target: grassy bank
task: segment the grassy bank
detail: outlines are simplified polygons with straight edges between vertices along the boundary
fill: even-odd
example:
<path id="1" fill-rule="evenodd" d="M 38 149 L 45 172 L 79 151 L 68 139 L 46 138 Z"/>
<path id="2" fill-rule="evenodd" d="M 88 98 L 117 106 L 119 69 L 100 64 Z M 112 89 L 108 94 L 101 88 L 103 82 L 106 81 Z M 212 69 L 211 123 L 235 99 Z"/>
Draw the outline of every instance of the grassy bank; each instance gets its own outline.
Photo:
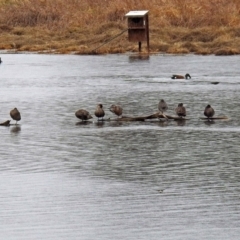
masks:
<path id="1" fill-rule="evenodd" d="M 132 10 L 149 10 L 150 40 L 150 44 L 151 52 L 179 53 L 214 54 L 219 55 L 240 54 L 240 0 L 199 0 L 199 1 L 187 0 L 86 0 L 0 0 L 0 49 L 19 51 L 27 51 L 69 53 L 73 52 L 81 54 L 87 54 L 92 52 L 92 50 L 103 44 L 122 32 L 127 28 L 127 22 L 123 15 Z M 137 43 L 129 42 L 127 38 L 127 32 L 125 32 L 114 40 L 98 49 L 98 53 L 122 53 L 130 51 L 133 52 L 138 51 L 138 47 Z M 145 43 L 143 43 L 143 52 L 145 49 Z"/>

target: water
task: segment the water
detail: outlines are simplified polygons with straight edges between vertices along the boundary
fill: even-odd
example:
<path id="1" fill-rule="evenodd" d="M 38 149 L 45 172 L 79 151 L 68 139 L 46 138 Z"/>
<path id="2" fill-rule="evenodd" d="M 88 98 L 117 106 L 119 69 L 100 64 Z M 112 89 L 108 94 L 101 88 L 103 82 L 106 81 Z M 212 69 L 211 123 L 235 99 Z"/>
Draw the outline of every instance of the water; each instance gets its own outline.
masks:
<path id="1" fill-rule="evenodd" d="M 240 56 L 231 56 L 225 57 L 188 55 L 184 56 L 154 55 L 148 59 L 140 60 L 129 55 L 82 56 L 70 55 L 0 54 L 3 62 L 0 66 L 1 96 L 0 122 L 10 119 L 9 111 L 16 106 L 21 113 L 22 119 L 17 126 L 0 127 L 0 193 L 0 230 L 2 239 L 87 239 L 175 239 L 239 239 L 240 229 L 239 181 L 240 177 L 239 146 L 240 122 L 240 95 L 239 64 Z M 184 122 L 121 122 L 107 121 L 99 124 L 94 116 L 93 122 L 81 124 L 74 114 L 80 108 L 87 109 L 93 116 L 96 104 L 102 103 L 106 114 L 105 118 L 116 118 L 108 109 L 111 104 L 121 104 L 124 110 L 124 115 L 146 115 L 156 112 L 158 101 L 163 98 L 169 104 L 168 114 L 173 115 L 178 103 L 183 102 L 187 110 L 188 120 Z M 209 123 L 200 119 L 207 104 L 211 104 L 215 110 L 216 116 L 228 116 L 229 120 L 219 120 Z M 192 75 L 192 80 L 170 80 L 171 74 L 184 74 L 188 72 Z M 214 81 L 219 81 L 218 86 L 210 83 Z"/>

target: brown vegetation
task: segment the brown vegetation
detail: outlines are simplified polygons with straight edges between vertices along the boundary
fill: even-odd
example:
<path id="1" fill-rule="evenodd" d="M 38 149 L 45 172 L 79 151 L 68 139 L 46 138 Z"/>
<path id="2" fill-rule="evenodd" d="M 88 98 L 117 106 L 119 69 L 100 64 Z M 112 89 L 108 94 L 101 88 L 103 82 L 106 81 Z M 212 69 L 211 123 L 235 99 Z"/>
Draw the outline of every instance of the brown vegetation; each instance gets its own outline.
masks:
<path id="1" fill-rule="evenodd" d="M 151 52 L 178 53 L 215 54 L 219 55 L 240 54 L 240 0 L 201 0 L 197 1 L 189 0 L 90 0 L 53 0 L 0 0 L 0 49 L 11 49 L 15 51 L 27 51 L 48 52 L 89 54 L 94 49 L 102 45 L 102 47 L 98 49 L 98 53 L 121 53 L 129 51 L 138 51 L 137 43 L 129 42 L 127 38 L 127 31 L 114 40 L 109 41 L 127 28 L 127 22 L 123 15 L 132 10 L 149 10 L 150 40 L 150 44 Z"/>

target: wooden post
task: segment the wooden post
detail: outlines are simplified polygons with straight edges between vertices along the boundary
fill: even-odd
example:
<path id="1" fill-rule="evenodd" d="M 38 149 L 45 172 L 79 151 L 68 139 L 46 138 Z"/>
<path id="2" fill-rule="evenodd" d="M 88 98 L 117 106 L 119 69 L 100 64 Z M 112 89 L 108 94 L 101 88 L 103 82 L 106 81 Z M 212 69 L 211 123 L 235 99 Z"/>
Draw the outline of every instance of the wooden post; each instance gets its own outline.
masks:
<path id="1" fill-rule="evenodd" d="M 141 52 L 141 42 L 139 42 L 139 52 Z"/>
<path id="2" fill-rule="evenodd" d="M 150 50 L 149 37 L 149 19 L 147 14 L 146 16 L 146 30 L 147 38 L 147 42 L 148 54 Z"/>

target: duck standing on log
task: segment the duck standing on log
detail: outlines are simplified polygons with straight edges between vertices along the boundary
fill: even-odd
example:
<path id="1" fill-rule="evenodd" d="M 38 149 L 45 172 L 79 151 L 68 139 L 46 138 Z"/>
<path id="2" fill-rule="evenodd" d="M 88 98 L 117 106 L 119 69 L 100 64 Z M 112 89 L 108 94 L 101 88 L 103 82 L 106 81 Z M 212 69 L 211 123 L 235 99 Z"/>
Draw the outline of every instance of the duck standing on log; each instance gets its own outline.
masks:
<path id="1" fill-rule="evenodd" d="M 179 103 L 177 108 L 175 110 L 176 114 L 180 117 L 181 117 L 181 118 L 186 116 L 186 110 L 184 106 L 183 107 L 183 103 Z"/>
<path id="2" fill-rule="evenodd" d="M 207 105 L 204 111 L 204 115 L 208 118 L 208 121 L 210 117 L 211 118 L 214 116 L 215 112 L 213 108 L 212 109 L 211 105 Z"/>
<path id="3" fill-rule="evenodd" d="M 158 106 L 158 110 L 163 113 L 164 112 L 166 112 L 168 108 L 168 106 L 166 102 L 165 103 L 164 99 L 161 99 L 159 102 Z"/>
<path id="4" fill-rule="evenodd" d="M 163 116 L 164 118 L 168 119 L 168 117 L 163 113 L 167 111 L 168 107 L 166 102 L 162 99 L 161 99 L 158 104 L 158 109 Z"/>
<path id="5" fill-rule="evenodd" d="M 92 118 L 92 117 L 89 112 L 83 109 L 80 109 L 76 111 L 75 114 L 76 117 L 83 121 L 86 121 Z"/>
<path id="6" fill-rule="evenodd" d="M 172 75 L 172 77 L 170 78 L 175 79 L 191 79 L 191 77 L 189 73 L 188 74 L 187 72 L 185 76 L 179 75 Z"/>
<path id="7" fill-rule="evenodd" d="M 16 125 L 17 123 L 17 122 L 21 120 L 21 115 L 17 108 L 15 108 L 11 110 L 10 113 L 11 118 L 16 121 Z"/>
<path id="8" fill-rule="evenodd" d="M 112 105 L 111 106 L 109 109 L 112 113 L 116 114 L 119 118 L 122 117 L 122 112 L 123 110 L 121 106 L 115 105 L 114 104 Z"/>
<path id="9" fill-rule="evenodd" d="M 102 121 L 105 114 L 104 110 L 103 109 L 103 105 L 102 104 L 98 104 L 95 111 L 95 115 L 98 119 L 99 122 L 99 118 L 102 118 Z"/>

